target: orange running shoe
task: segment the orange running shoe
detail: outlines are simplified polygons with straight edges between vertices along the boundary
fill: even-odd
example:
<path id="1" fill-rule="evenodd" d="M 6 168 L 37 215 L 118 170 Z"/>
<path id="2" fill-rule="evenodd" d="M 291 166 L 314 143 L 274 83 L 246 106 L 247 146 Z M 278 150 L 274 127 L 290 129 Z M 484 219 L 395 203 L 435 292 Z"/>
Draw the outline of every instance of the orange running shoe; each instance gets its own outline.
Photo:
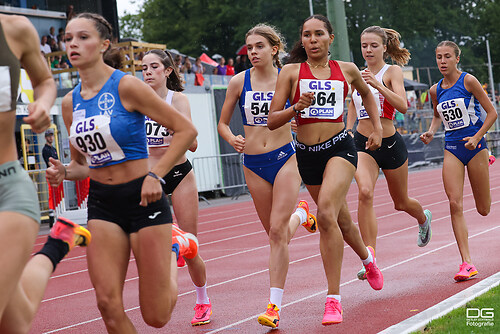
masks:
<path id="1" fill-rule="evenodd" d="M 196 236 L 190 233 L 185 232 L 173 224 L 172 229 L 172 244 L 178 243 L 179 247 L 179 257 L 183 256 L 187 258 L 187 259 L 191 259 L 195 257 L 198 253 L 198 240 Z"/>
<path id="2" fill-rule="evenodd" d="M 306 222 L 302 223 L 302 226 L 304 226 L 308 232 L 313 233 L 317 231 L 317 220 L 315 216 L 309 212 L 309 207 L 307 202 L 303 200 L 301 200 L 298 205 L 297 208 L 301 208 L 305 210 L 307 214 L 307 218 Z"/>
<path id="3" fill-rule="evenodd" d="M 68 244 L 70 251 L 76 246 L 87 246 L 91 241 L 91 235 L 89 231 L 85 228 L 73 222 L 66 218 L 62 217 L 58 217 L 57 221 L 53 226 L 50 231 L 50 236 L 55 239 L 59 239 L 63 241 Z"/>
<path id="4" fill-rule="evenodd" d="M 273 328 L 278 328 L 280 319 L 279 314 L 279 310 L 277 306 L 273 304 L 269 303 L 267 307 L 266 312 L 262 314 L 258 317 L 258 321 L 261 325 L 266 326 Z"/>

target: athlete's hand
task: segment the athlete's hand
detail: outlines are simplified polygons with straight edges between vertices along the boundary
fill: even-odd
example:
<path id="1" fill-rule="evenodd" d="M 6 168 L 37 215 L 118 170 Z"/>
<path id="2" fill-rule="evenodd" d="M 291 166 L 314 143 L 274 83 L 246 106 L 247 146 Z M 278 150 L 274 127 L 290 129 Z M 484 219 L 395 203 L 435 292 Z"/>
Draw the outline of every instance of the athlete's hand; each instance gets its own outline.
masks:
<path id="1" fill-rule="evenodd" d="M 365 145 L 365 149 L 373 151 L 379 148 L 380 148 L 382 140 L 382 132 L 381 130 L 379 131 L 373 131 L 368 138 L 366 143 Z"/>
<path id="2" fill-rule="evenodd" d="M 46 170 L 46 176 L 47 180 L 51 186 L 56 187 L 60 185 L 63 181 L 65 177 L 65 168 L 61 161 L 50 157 L 49 160 L 50 166 Z"/>
<path id="3" fill-rule="evenodd" d="M 465 148 L 466 148 L 470 150 L 474 150 L 476 149 L 479 142 L 475 137 L 466 137 L 462 139 L 462 141 L 466 141 L 465 146 L 464 144 Z"/>
<path id="4" fill-rule="evenodd" d="M 312 92 L 304 92 L 300 97 L 298 101 L 295 105 L 295 110 L 297 111 L 301 111 L 306 108 L 307 108 L 313 103 L 314 99 L 314 93 Z"/>
<path id="5" fill-rule="evenodd" d="M 245 146 L 245 139 L 243 136 L 239 135 L 235 136 L 234 135 L 232 142 L 230 143 L 233 148 L 239 153 L 243 153 Z"/>
<path id="6" fill-rule="evenodd" d="M 295 133 L 297 133 L 298 128 L 297 124 L 295 120 L 295 119 L 294 117 L 291 121 L 291 131 Z"/>
<path id="7" fill-rule="evenodd" d="M 428 131 L 420 135 L 420 140 L 425 144 L 429 144 L 433 139 L 434 134 L 432 132 Z"/>
<path id="8" fill-rule="evenodd" d="M 150 176 L 146 176 L 143 182 L 141 192 L 141 200 L 139 204 L 145 208 L 149 203 L 155 202 L 161 199 L 163 191 L 160 181 Z"/>
<path id="9" fill-rule="evenodd" d="M 49 110 L 42 105 L 36 101 L 28 105 L 28 109 L 29 115 L 23 118 L 23 121 L 31 126 L 32 130 L 37 133 L 41 133 L 47 129 L 50 125 L 51 121 L 50 119 Z"/>
<path id="10" fill-rule="evenodd" d="M 377 86 L 379 83 L 378 81 L 370 70 L 366 69 L 365 70 L 361 72 L 362 77 L 366 83 L 370 85 L 375 88 L 377 88 Z"/>

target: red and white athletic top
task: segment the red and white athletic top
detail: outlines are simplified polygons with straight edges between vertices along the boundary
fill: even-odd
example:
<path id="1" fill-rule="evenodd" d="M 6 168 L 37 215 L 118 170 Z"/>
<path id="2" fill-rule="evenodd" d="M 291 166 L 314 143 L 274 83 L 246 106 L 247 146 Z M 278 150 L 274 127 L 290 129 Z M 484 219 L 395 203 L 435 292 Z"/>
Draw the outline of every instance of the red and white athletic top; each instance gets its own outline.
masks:
<path id="1" fill-rule="evenodd" d="M 377 102 L 377 106 L 379 113 L 380 117 L 389 119 L 393 120 L 395 116 L 395 109 L 385 98 L 378 90 L 374 88 L 370 85 L 368 85 L 372 93 L 375 97 L 375 101 Z M 364 106 L 360 95 L 357 90 L 354 90 L 352 94 L 352 98 L 355 106 L 358 119 L 365 119 L 369 118 Z M 385 64 L 379 72 L 375 76 L 374 74 L 375 79 L 384 85 L 383 80 L 383 76 L 390 66 L 391 65 Z"/>
<path id="2" fill-rule="evenodd" d="M 317 79 L 312 73 L 307 63 L 301 63 L 300 68 L 298 81 L 294 98 L 292 104 L 297 103 L 302 93 L 307 92 L 315 92 L 315 98 L 310 107 L 306 108 L 295 116 L 297 125 L 309 124 L 319 122 L 332 122 L 336 123 L 343 122 L 344 103 L 348 92 L 348 85 L 338 63 L 333 60 L 329 60 L 329 65 L 331 72 L 329 79 Z"/>

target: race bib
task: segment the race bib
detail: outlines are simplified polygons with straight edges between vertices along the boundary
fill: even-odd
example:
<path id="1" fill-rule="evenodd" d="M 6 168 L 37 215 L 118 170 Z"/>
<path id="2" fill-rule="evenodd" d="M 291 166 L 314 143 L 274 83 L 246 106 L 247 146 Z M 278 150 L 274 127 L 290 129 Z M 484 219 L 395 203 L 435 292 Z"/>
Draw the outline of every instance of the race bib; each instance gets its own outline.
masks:
<path id="1" fill-rule="evenodd" d="M 300 93 L 302 94 L 306 92 L 314 92 L 314 99 L 310 107 L 304 109 L 300 118 L 336 119 L 342 115 L 344 110 L 343 102 L 344 92 L 344 81 L 336 80 L 300 79 Z"/>
<path id="2" fill-rule="evenodd" d="M 172 139 L 173 131 L 166 128 L 157 122 L 153 120 L 146 116 L 145 124 L 148 147 L 169 147 Z"/>
<path id="3" fill-rule="evenodd" d="M 455 130 L 463 128 L 469 126 L 470 122 L 470 118 L 469 114 L 465 105 L 464 98 L 458 98 L 456 99 L 448 100 L 438 104 L 437 110 L 443 122 L 445 130 Z"/>
<path id="4" fill-rule="evenodd" d="M 363 101 L 358 91 L 356 90 L 355 90 L 352 95 L 352 100 L 353 100 L 357 115 L 358 120 L 370 118 L 364 106 Z M 380 116 L 382 115 L 381 95 L 378 90 L 369 85 L 367 86 L 369 87 L 371 92 L 375 98 L 376 105 Z"/>
<path id="5" fill-rule="evenodd" d="M 100 115 L 87 118 L 82 118 L 74 115 L 73 122 L 70 129 L 70 142 L 76 149 L 86 156 L 89 165 L 98 166 L 108 162 L 123 160 L 125 156 L 122 150 L 112 136 L 110 128 L 110 118 L 104 115 Z"/>
<path id="6" fill-rule="evenodd" d="M 244 107 L 246 119 L 248 125 L 265 126 L 267 125 L 267 120 L 271 102 L 275 91 L 269 91 L 265 92 L 261 91 L 247 91 L 245 95 L 245 103 Z"/>

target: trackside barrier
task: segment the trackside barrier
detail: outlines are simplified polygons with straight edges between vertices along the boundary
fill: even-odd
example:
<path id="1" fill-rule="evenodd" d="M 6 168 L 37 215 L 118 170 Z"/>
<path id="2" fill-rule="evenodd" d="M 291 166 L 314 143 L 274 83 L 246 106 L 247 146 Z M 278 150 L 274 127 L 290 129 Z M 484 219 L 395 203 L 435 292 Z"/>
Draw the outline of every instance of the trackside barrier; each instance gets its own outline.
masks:
<path id="1" fill-rule="evenodd" d="M 202 192 L 220 190 L 227 196 L 237 196 L 245 192 L 246 192 L 246 184 L 242 164 L 243 155 L 238 153 L 231 153 L 229 154 L 225 154 L 193 158 L 192 162 L 193 168 L 197 183 L 198 191 Z"/>

